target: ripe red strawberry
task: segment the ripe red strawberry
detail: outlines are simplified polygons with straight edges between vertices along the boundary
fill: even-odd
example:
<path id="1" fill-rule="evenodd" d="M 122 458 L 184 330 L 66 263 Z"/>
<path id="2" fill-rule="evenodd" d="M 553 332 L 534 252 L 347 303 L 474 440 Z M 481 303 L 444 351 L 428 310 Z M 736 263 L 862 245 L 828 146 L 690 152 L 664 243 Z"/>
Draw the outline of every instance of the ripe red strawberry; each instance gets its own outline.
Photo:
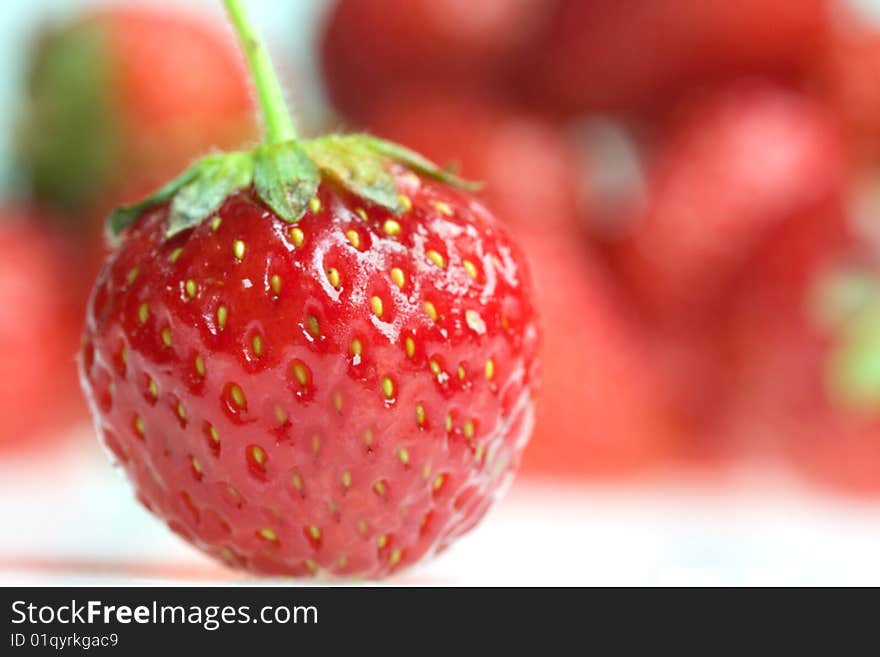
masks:
<path id="1" fill-rule="evenodd" d="M 547 4 L 541 0 L 486 0 L 476 3 L 459 0 L 338 0 L 327 19 L 321 45 L 321 61 L 325 82 L 331 99 L 336 107 L 349 117 L 360 120 L 369 116 L 376 100 L 393 100 L 402 89 L 417 88 L 427 92 L 483 89 L 494 86 L 513 62 L 513 56 L 528 40 L 547 12 Z"/>
<path id="2" fill-rule="evenodd" d="M 82 411 L 81 399 L 76 395 L 76 372 L 74 356 L 78 342 L 79 318 L 74 315 L 66 296 L 72 292 L 72 288 L 59 285 L 61 280 L 69 280 L 67 254 L 39 225 L 44 220 L 30 209 L 7 207 L 0 210 L 0 243 L 3 253 L 0 263 L 0 352 L 3 358 L 3 376 L 0 380 L 0 448 L 19 448 L 27 446 L 31 438 L 62 434 L 64 425 L 76 419 L 77 411 Z"/>
<path id="3" fill-rule="evenodd" d="M 263 573 L 383 576 L 444 547 L 475 524 L 511 477 L 532 428 L 536 330 L 520 255 L 487 211 L 424 158 L 393 144 L 362 135 L 296 139 L 270 66 L 237 1 L 225 0 L 255 72 L 269 140 L 254 151 L 209 156 L 146 201 L 116 213 L 111 220 L 123 239 L 97 282 L 90 303 L 81 373 L 102 438 L 134 482 L 140 501 L 196 546 L 236 566 Z"/>
<path id="4" fill-rule="evenodd" d="M 522 468 L 531 473 L 622 474 L 656 463 L 672 453 L 671 423 L 663 392 L 640 342 L 644 338 L 627 320 L 606 277 L 581 239 L 578 222 L 578 159 L 561 129 L 485 97 L 417 94 L 382 105 L 369 123 L 370 127 L 442 163 L 454 163 L 465 176 L 485 181 L 487 202 L 521 239 L 520 243 L 533 266 L 535 304 L 546 328 L 541 347 L 542 395 L 538 402 L 536 427 Z"/>
<path id="5" fill-rule="evenodd" d="M 740 0 L 736 2 L 707 2 L 703 0 L 637 0 L 623 3 L 612 0 L 562 0 L 514 74 L 528 84 L 540 105 L 574 113 L 593 110 L 654 110 L 658 102 L 666 101 L 696 85 L 730 79 L 749 73 L 773 74 L 787 78 L 800 73 L 826 42 L 830 21 L 829 0 Z"/>
<path id="6" fill-rule="evenodd" d="M 636 217 L 625 219 L 631 233 L 614 246 L 613 261 L 650 315 L 679 324 L 701 316 L 712 322 L 752 255 L 788 222 L 795 221 L 818 208 L 832 207 L 841 200 L 844 173 L 843 154 L 831 121 L 818 107 L 802 96 L 769 85 L 748 83 L 736 86 L 695 106 L 670 128 L 648 165 L 646 206 Z"/>
<path id="7" fill-rule="evenodd" d="M 43 35 L 36 45 L 28 76 L 28 95 L 24 106 L 19 140 L 20 162 L 36 199 L 60 209 L 68 216 L 83 215 L 86 220 L 121 202 L 137 198 L 186 166 L 194 157 L 213 147 L 235 147 L 254 133 L 247 81 L 233 45 L 216 26 L 192 15 L 136 5 L 100 8 Z M 97 236 L 97 226 L 87 237 Z"/>

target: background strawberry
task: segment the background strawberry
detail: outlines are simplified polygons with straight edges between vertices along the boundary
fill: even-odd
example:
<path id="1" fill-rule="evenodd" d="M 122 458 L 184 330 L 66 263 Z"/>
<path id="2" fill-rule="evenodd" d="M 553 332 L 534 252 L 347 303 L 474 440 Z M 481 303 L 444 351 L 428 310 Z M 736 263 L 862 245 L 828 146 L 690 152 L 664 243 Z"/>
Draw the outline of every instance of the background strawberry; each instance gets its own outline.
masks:
<path id="1" fill-rule="evenodd" d="M 570 114 L 586 111 L 627 111 L 642 115 L 655 113 L 658 105 L 699 86 L 733 80 L 751 72 L 787 79 L 798 78 L 827 41 L 834 3 L 823 0 L 741 0 L 735 3 L 698 0 L 637 0 L 632 2 L 561 0 L 530 48 L 525 51 L 522 64 L 513 71 L 517 82 L 531 86 L 536 104 Z"/>
<path id="2" fill-rule="evenodd" d="M 84 385 L 103 440 L 132 479 L 141 502 L 191 542 L 228 563 L 262 573 L 382 576 L 444 547 L 473 526 L 511 478 L 532 428 L 537 331 L 522 257 L 492 216 L 450 177 L 414 153 L 372 137 L 334 135 L 307 141 L 297 139 L 270 66 L 236 0 L 225 1 L 256 76 L 268 140 L 253 151 L 209 155 L 145 201 L 116 212 L 110 222 L 123 239 L 94 286 L 81 362 Z"/>
<path id="3" fill-rule="evenodd" d="M 0 382 L 0 448 L 26 448 L 33 439 L 61 435 L 71 422 L 85 414 L 77 391 L 74 357 L 79 338 L 79 320 L 67 295 L 75 292 L 70 287 L 70 256 L 59 243 L 47 236 L 44 226 L 45 219 L 29 208 L 8 206 L 0 209 L 0 242 L 4 254 L 0 261 L 0 353 L 3 357 L 3 376 Z"/>
<path id="4" fill-rule="evenodd" d="M 483 90 L 496 86 L 514 62 L 513 54 L 522 48 L 544 19 L 549 4 L 540 0 L 487 0 L 477 3 L 454 0 L 413 0 L 404 3 L 393 0 L 337 0 L 327 16 L 320 51 L 325 84 L 333 105 L 348 117 L 362 121 L 371 114 L 375 101 L 395 100 L 402 91 L 414 89 L 429 93 Z"/>
<path id="5" fill-rule="evenodd" d="M 195 15 L 135 5 L 125 5 L 96 9 L 73 22 L 45 32 L 36 45 L 28 77 L 28 94 L 22 110 L 19 138 L 19 158 L 23 175 L 38 202 L 57 208 L 61 217 L 75 217 L 85 245 L 100 245 L 100 220 L 113 205 L 138 197 L 181 170 L 195 156 L 212 147 L 235 147 L 252 136 L 251 102 L 243 72 L 232 43 L 214 25 Z"/>

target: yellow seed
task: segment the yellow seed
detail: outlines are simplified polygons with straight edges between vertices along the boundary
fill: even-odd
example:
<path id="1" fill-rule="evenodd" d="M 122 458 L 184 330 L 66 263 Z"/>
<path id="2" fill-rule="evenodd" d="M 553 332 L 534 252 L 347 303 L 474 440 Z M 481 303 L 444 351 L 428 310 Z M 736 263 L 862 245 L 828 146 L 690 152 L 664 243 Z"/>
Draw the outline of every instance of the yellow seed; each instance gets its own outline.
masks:
<path id="1" fill-rule="evenodd" d="M 233 402 L 236 406 L 240 408 L 244 408 L 246 402 L 244 394 L 241 388 L 237 384 L 233 384 L 230 389 L 230 396 Z"/>
<path id="2" fill-rule="evenodd" d="M 140 305 L 138 312 L 138 316 L 141 323 L 146 323 L 148 319 L 149 315 L 149 308 L 147 302 Z"/>
<path id="3" fill-rule="evenodd" d="M 377 538 L 377 543 L 378 549 L 382 550 L 386 547 L 388 543 L 388 539 L 387 535 L 383 534 Z"/>
<path id="4" fill-rule="evenodd" d="M 173 263 L 177 261 L 183 250 L 183 247 L 176 247 L 169 255 L 169 261 Z"/>
<path id="5" fill-rule="evenodd" d="M 390 236 L 396 236 L 400 234 L 401 230 L 401 226 L 399 222 L 393 219 L 387 219 L 383 224 L 383 228 L 384 232 Z"/>
<path id="6" fill-rule="evenodd" d="M 157 385 L 154 380 L 150 379 L 148 383 L 148 390 L 151 396 L 155 399 L 158 397 L 158 389 Z"/>
<path id="7" fill-rule="evenodd" d="M 382 378 L 381 384 L 383 393 L 385 397 L 391 399 L 394 395 L 395 389 L 393 380 L 389 377 L 386 376 Z"/>
<path id="8" fill-rule="evenodd" d="M 384 308 L 382 299 L 377 296 L 372 296 L 370 302 L 372 311 L 376 316 L 381 318 L 383 313 Z"/>
<path id="9" fill-rule="evenodd" d="M 386 494 L 387 490 L 385 483 L 381 479 L 373 485 L 373 489 L 378 495 L 383 496 Z"/>
<path id="10" fill-rule="evenodd" d="M 252 350 L 254 354 L 258 357 L 262 355 L 263 351 L 263 341 L 261 336 L 258 334 L 252 338 Z"/>
<path id="11" fill-rule="evenodd" d="M 236 259 L 240 261 L 242 260 L 245 254 L 246 244 L 241 240 L 235 240 L 233 243 L 233 254 Z"/>
<path id="12" fill-rule="evenodd" d="M 313 574 L 317 573 L 318 569 L 318 565 L 314 561 L 310 559 L 305 559 L 303 563 L 309 571 Z"/>
<path id="13" fill-rule="evenodd" d="M 414 357 L 415 349 L 415 340 L 411 337 L 407 336 L 405 339 L 405 349 L 408 357 L 411 359 Z"/>
<path id="14" fill-rule="evenodd" d="M 389 557 L 389 565 L 393 566 L 400 562 L 402 558 L 402 550 L 399 548 L 395 548 L 391 553 Z"/>
<path id="15" fill-rule="evenodd" d="M 221 224 L 222 220 L 220 216 L 215 216 L 210 223 L 210 228 L 212 232 L 216 232 Z"/>
<path id="16" fill-rule="evenodd" d="M 293 227 L 290 231 L 290 237 L 292 241 L 297 248 L 301 247 L 304 242 L 305 235 L 303 231 L 298 227 Z"/>
<path id="17" fill-rule="evenodd" d="M 332 287 L 338 288 L 340 284 L 340 275 L 337 269 L 333 268 L 329 268 L 327 271 L 327 276 L 328 280 Z"/>
<path id="18" fill-rule="evenodd" d="M 424 307 L 425 311 L 429 318 L 433 321 L 437 321 L 438 315 L 435 305 L 430 301 L 424 301 Z"/>
<path id="19" fill-rule="evenodd" d="M 440 201 L 436 201 L 433 205 L 436 210 L 447 217 L 451 217 L 453 213 L 450 207 L 447 203 Z"/>
<path id="20" fill-rule="evenodd" d="M 205 377 L 206 370 L 205 363 L 201 355 L 196 355 L 194 362 L 196 373 L 201 377 Z"/>
<path id="21" fill-rule="evenodd" d="M 441 269 L 445 269 L 445 260 L 442 254 L 435 250 L 431 249 L 426 252 L 426 255 L 431 262 Z"/>
<path id="22" fill-rule="evenodd" d="M 478 445 L 475 451 L 475 459 L 478 463 L 482 461 L 486 451 L 485 445 Z"/>
<path id="23" fill-rule="evenodd" d="M 181 420 L 185 420 L 186 418 L 186 413 L 185 408 L 182 403 L 178 403 L 176 411 L 178 416 Z"/>
<path id="24" fill-rule="evenodd" d="M 303 364 L 299 362 L 295 362 L 292 367 L 294 376 L 301 386 L 305 388 L 308 383 L 309 375 L 307 368 Z"/>
<path id="25" fill-rule="evenodd" d="M 309 205 L 310 209 L 313 213 L 317 213 L 321 210 L 322 204 L 319 198 L 315 197 L 309 201 Z"/>
<path id="26" fill-rule="evenodd" d="M 493 380 L 495 372 L 495 367 L 494 360 L 490 358 L 486 361 L 485 368 L 485 376 L 487 380 Z"/>
<path id="27" fill-rule="evenodd" d="M 342 475 L 342 483 L 345 488 L 350 488 L 352 481 L 352 477 L 350 471 L 345 471 Z"/>
<path id="28" fill-rule="evenodd" d="M 273 409 L 274 415 L 276 420 L 279 424 L 283 424 L 287 421 L 288 417 L 286 412 L 280 405 L 276 404 Z"/>
<path id="29" fill-rule="evenodd" d="M 314 434 L 311 440 L 311 444 L 313 452 L 317 454 L 321 448 L 321 438 L 319 434 Z"/>
<path id="30" fill-rule="evenodd" d="M 447 432 L 451 432 L 453 428 L 453 418 L 451 413 L 446 415 L 445 422 L 445 428 Z"/>
<path id="31" fill-rule="evenodd" d="M 435 491 L 439 490 L 443 485 L 445 481 L 445 475 L 438 475 L 434 480 L 432 486 Z"/>
<path id="32" fill-rule="evenodd" d="M 310 334 L 314 337 L 318 337 L 320 334 L 320 330 L 319 321 L 315 315 L 309 315 L 307 319 L 307 329 Z"/>
<path id="33" fill-rule="evenodd" d="M 259 535 L 265 540 L 274 542 L 278 540 L 277 533 L 273 530 L 269 528 L 263 528 L 259 530 Z"/>
<path id="34" fill-rule="evenodd" d="M 372 445 L 373 441 L 373 434 L 372 430 L 368 428 L 364 431 L 363 438 L 364 444 L 368 447 Z"/>
<path id="35" fill-rule="evenodd" d="M 402 290 L 405 285 L 406 281 L 404 272 L 399 268 L 395 267 L 391 269 L 390 274 L 393 282 Z"/>
<path id="36" fill-rule="evenodd" d="M 186 293 L 190 298 L 194 298 L 199 290 L 198 285 L 196 281 L 192 279 L 188 279 L 185 283 L 185 289 Z"/>
<path id="37" fill-rule="evenodd" d="M 277 274 L 273 274 L 270 278 L 270 286 L 275 295 L 279 295 L 281 291 L 283 282 L 281 277 Z"/>
<path id="38" fill-rule="evenodd" d="M 220 438 L 219 433 L 213 425 L 209 425 L 208 429 L 209 435 L 212 441 L 216 444 L 220 444 Z"/>
<path id="39" fill-rule="evenodd" d="M 401 462 L 406 466 L 409 462 L 409 451 L 405 448 L 401 448 L 398 453 Z"/>
<path id="40" fill-rule="evenodd" d="M 123 364 L 123 365 L 127 365 L 128 359 L 126 345 L 125 347 L 124 343 L 120 349 L 120 359 Z"/>
<path id="41" fill-rule="evenodd" d="M 218 325 L 221 330 L 225 328 L 227 322 L 228 316 L 228 308 L 224 305 L 220 305 L 217 310 L 216 315 Z"/>
<path id="42" fill-rule="evenodd" d="M 257 445 L 252 445 L 250 451 L 251 459 L 260 467 L 264 466 L 267 459 L 266 453 L 261 447 Z"/>
<path id="43" fill-rule="evenodd" d="M 341 413 L 343 409 L 343 397 L 342 392 L 336 391 L 333 396 L 333 403 L 335 410 L 339 413 Z"/>
<path id="44" fill-rule="evenodd" d="M 302 491 L 303 487 L 303 482 L 302 478 L 298 473 L 294 473 L 291 478 L 291 482 L 294 488 L 298 491 Z"/>
<path id="45" fill-rule="evenodd" d="M 464 424 L 463 431 L 465 438 L 469 440 L 473 438 L 475 433 L 475 429 L 474 424 L 472 420 L 467 420 Z"/>
<path id="46" fill-rule="evenodd" d="M 435 376 L 439 376 L 442 372 L 442 369 L 439 363 L 435 359 L 431 359 L 429 362 L 429 366 L 432 372 Z"/>
<path id="47" fill-rule="evenodd" d="M 191 464 L 193 469 L 196 473 L 201 474 L 203 471 L 201 466 L 198 460 L 194 457 L 192 457 L 191 460 Z"/>
<path id="48" fill-rule="evenodd" d="M 320 540 L 321 536 L 321 530 L 317 527 L 311 524 L 308 528 L 308 532 L 313 540 Z"/>
<path id="49" fill-rule="evenodd" d="M 340 554 L 337 560 L 337 563 L 338 567 L 343 568 L 347 566 L 348 564 L 348 556 L 345 554 Z"/>
<path id="50" fill-rule="evenodd" d="M 356 524 L 357 531 L 362 534 L 366 533 L 368 528 L 368 526 L 365 520 L 361 519 Z"/>
<path id="51" fill-rule="evenodd" d="M 137 416 L 134 421 L 135 430 L 139 436 L 143 437 L 145 433 L 145 424 L 143 418 L 139 416 Z"/>
<path id="52" fill-rule="evenodd" d="M 363 349 L 362 342 L 358 337 L 352 340 L 350 348 L 353 355 L 358 356 L 362 355 Z"/>
<path id="53" fill-rule="evenodd" d="M 368 216 L 363 208 L 356 208 L 355 212 L 358 217 L 363 221 L 367 221 L 368 220 Z"/>
<path id="54" fill-rule="evenodd" d="M 430 477 L 431 471 L 431 465 L 426 463 L 423 467 L 422 470 L 422 477 L 425 481 L 426 480 Z"/>
<path id="55" fill-rule="evenodd" d="M 471 278 L 475 280 L 477 279 L 478 273 L 475 265 L 469 260 L 464 260 L 463 265 L 466 271 Z"/>
<path id="56" fill-rule="evenodd" d="M 348 230 L 346 233 L 346 237 L 353 246 L 358 249 L 360 248 L 360 236 L 358 232 L 354 230 Z"/>
<path id="57" fill-rule="evenodd" d="M 135 281 L 138 276 L 139 272 L 138 268 L 134 266 L 128 273 L 126 277 L 127 283 L 130 285 Z"/>
<path id="58" fill-rule="evenodd" d="M 409 197 L 405 195 L 400 195 L 397 197 L 400 205 L 404 211 L 410 211 L 412 208 L 412 203 Z"/>
<path id="59" fill-rule="evenodd" d="M 423 426 L 425 422 L 426 417 L 426 413 L 423 405 L 419 404 L 416 407 L 416 417 L 418 426 Z"/>
<path id="60" fill-rule="evenodd" d="M 166 347 L 171 347 L 172 343 L 172 334 L 170 328 L 166 327 L 166 328 L 162 329 L 160 336 L 163 343 Z"/>

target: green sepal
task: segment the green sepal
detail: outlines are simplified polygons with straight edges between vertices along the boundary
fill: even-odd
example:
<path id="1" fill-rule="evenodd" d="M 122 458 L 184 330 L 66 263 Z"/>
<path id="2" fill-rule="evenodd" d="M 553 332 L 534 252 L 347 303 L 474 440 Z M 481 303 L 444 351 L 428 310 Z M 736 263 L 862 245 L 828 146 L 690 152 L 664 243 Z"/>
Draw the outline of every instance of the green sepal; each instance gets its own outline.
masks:
<path id="1" fill-rule="evenodd" d="M 880 309 L 875 308 L 858 315 L 842 328 L 829 355 L 827 374 L 827 383 L 829 394 L 836 403 L 851 409 L 873 411 L 880 409 Z"/>
<path id="2" fill-rule="evenodd" d="M 368 135 L 355 135 L 366 139 L 370 149 L 377 153 L 386 157 L 391 160 L 426 176 L 464 190 L 471 191 L 479 191 L 483 186 L 482 182 L 470 181 L 461 178 L 448 168 L 442 168 L 420 154 L 399 144 Z"/>
<path id="3" fill-rule="evenodd" d="M 197 225 L 216 211 L 228 196 L 250 185 L 253 179 L 254 171 L 253 157 L 251 152 L 231 152 L 223 154 L 211 155 L 202 158 L 195 166 L 197 174 L 176 192 L 171 204 L 169 223 L 165 237 L 170 237 Z"/>
<path id="4" fill-rule="evenodd" d="M 254 150 L 254 184 L 258 195 L 273 211 L 285 221 L 292 223 L 298 221 L 307 209 L 309 201 L 314 197 L 320 184 L 321 176 L 319 169 L 300 145 L 294 141 L 277 144 L 263 144 Z"/>

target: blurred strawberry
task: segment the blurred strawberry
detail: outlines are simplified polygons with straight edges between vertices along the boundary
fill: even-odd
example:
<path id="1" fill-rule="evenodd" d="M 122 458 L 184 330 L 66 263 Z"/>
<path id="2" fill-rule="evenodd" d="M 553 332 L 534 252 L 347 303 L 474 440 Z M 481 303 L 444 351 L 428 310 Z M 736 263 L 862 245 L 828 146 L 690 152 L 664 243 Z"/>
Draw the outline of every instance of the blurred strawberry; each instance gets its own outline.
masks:
<path id="1" fill-rule="evenodd" d="M 67 255 L 45 227 L 43 218 L 28 209 L 6 207 L 0 210 L 0 246 L 4 255 L 0 260 L 0 356 L 3 362 L 3 376 L 0 380 L 0 448 L 21 448 L 34 435 L 60 431 L 63 425 L 77 416 L 85 417 L 84 406 L 79 398 L 74 357 L 77 348 L 81 322 L 72 311 L 68 297 L 76 292 L 71 283 Z"/>
<path id="2" fill-rule="evenodd" d="M 818 208 L 832 207 L 841 200 L 845 164 L 832 122 L 814 103 L 797 94 L 758 82 L 740 83 L 691 107 L 668 130 L 653 154 L 648 155 L 646 202 L 636 216 L 620 218 L 628 230 L 611 248 L 611 260 L 650 317 L 674 326 L 691 325 L 700 318 L 710 325 L 716 323 L 751 256 L 789 221 L 794 221 Z"/>
<path id="3" fill-rule="evenodd" d="M 613 0 L 561 0 L 554 15 L 530 49 L 521 69 L 514 71 L 518 78 L 527 80 L 542 107 L 556 107 L 569 113 L 593 110 L 655 110 L 655 104 L 698 84 L 723 80 L 750 73 L 777 74 L 785 78 L 799 73 L 821 48 L 829 31 L 829 0 L 739 0 L 735 2 L 708 2 L 704 0 L 637 0 L 623 3 Z"/>
<path id="4" fill-rule="evenodd" d="M 184 168 L 192 158 L 210 148 L 237 146 L 252 135 L 251 102 L 238 53 L 223 32 L 196 16 L 134 5 L 98 9 L 42 36 L 36 46 L 28 77 L 28 94 L 22 115 L 19 150 L 22 168 L 36 198 L 70 216 L 92 221 L 87 238 L 97 240 L 99 219 L 109 207 L 138 196 Z"/>
<path id="5" fill-rule="evenodd" d="M 455 91 L 490 88 L 513 63 L 513 54 L 523 47 L 548 12 L 548 4 L 541 0 L 485 0 L 481 2 L 462 0 L 337 0 L 327 19 L 321 45 L 321 62 L 327 90 L 336 108 L 351 118 L 360 120 L 366 117 L 375 101 L 394 100 L 400 90 L 414 87 L 429 91 Z"/>
<path id="6" fill-rule="evenodd" d="M 524 460 L 525 471 L 607 474 L 618 474 L 653 465 L 670 456 L 672 427 L 662 388 L 652 368 L 638 329 L 628 321 L 609 281 L 580 236 L 578 224 L 578 157 L 561 129 L 491 99 L 428 94 L 387 103 L 374 114 L 370 127 L 442 163 L 456 163 L 465 176 L 485 182 L 487 201 L 513 229 L 530 260 L 539 314 L 543 322 L 542 372 L 535 433 Z"/>

